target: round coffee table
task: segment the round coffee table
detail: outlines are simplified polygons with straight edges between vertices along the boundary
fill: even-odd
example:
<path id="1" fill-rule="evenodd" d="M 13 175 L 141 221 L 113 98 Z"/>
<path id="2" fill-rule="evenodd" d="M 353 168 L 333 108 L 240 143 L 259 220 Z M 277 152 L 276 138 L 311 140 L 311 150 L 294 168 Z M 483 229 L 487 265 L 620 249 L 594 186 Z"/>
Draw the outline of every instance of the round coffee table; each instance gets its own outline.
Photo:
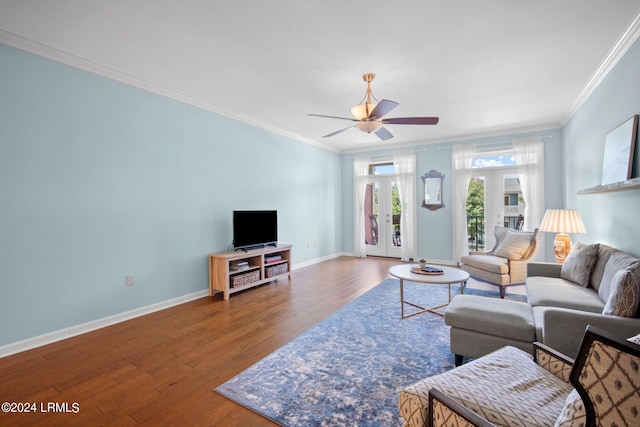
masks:
<path id="1" fill-rule="evenodd" d="M 447 303 L 432 307 L 424 307 L 408 301 L 404 300 L 404 280 L 408 281 L 427 284 L 447 284 L 449 292 L 449 303 L 451 300 L 451 285 L 457 283 L 461 283 L 461 293 L 464 293 L 464 287 L 469 278 L 469 274 L 461 269 L 443 266 L 436 266 L 443 270 L 443 274 L 434 275 L 420 274 L 412 271 L 413 268 L 420 268 L 415 264 L 402 264 L 394 266 L 389 269 L 389 274 L 399 279 L 400 285 L 401 317 L 404 318 L 427 312 L 442 316 L 444 315 L 436 310 L 449 305 Z M 404 316 L 404 304 L 408 304 L 420 310 Z"/>

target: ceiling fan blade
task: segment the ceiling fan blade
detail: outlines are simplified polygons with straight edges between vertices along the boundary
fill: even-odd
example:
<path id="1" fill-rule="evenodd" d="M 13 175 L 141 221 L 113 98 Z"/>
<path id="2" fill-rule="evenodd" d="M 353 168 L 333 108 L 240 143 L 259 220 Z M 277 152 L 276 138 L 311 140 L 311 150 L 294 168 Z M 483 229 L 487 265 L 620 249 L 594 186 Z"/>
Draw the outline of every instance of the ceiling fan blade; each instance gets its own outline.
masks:
<path id="1" fill-rule="evenodd" d="M 353 121 L 357 121 L 357 120 L 350 118 L 334 116 L 325 115 L 315 114 L 308 114 L 308 116 L 320 117 L 324 118 L 328 118 L 344 120 Z"/>
<path id="2" fill-rule="evenodd" d="M 322 137 L 325 138 L 330 137 L 345 131 L 347 130 L 355 127 L 355 125 L 353 125 L 348 127 L 334 132 L 326 135 Z"/>
<path id="3" fill-rule="evenodd" d="M 393 124 L 414 125 L 434 125 L 438 123 L 440 118 L 436 117 L 405 117 L 403 118 L 394 118 L 382 119 L 381 121 L 386 124 Z"/>
<path id="4" fill-rule="evenodd" d="M 380 128 L 380 129 L 375 132 L 375 133 L 381 140 L 385 141 L 389 139 L 393 138 L 393 136 L 388 130 L 383 127 Z"/>
<path id="5" fill-rule="evenodd" d="M 391 111 L 398 106 L 398 103 L 388 100 L 384 99 L 379 102 L 371 113 L 369 117 L 371 119 L 378 119 L 382 117 Z"/>

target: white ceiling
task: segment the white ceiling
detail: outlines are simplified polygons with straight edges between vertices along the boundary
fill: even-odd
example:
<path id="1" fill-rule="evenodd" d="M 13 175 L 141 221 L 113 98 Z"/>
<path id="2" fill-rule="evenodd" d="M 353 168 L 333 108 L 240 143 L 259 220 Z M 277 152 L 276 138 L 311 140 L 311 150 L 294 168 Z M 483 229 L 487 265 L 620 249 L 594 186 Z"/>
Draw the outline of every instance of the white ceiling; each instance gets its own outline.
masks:
<path id="1" fill-rule="evenodd" d="M 306 142 L 343 152 L 557 127 L 566 121 L 593 86 L 639 34 L 640 0 L 407 0 L 393 1 L 371 0 L 236 0 L 232 1 L 202 0 L 0 0 L 0 41 L 208 109 Z M 386 117 L 440 116 L 438 126 L 387 126 L 396 137 L 383 143 L 376 136 L 352 129 L 329 139 L 322 136 L 347 126 L 348 122 L 306 116 L 311 113 L 349 117 L 349 109 L 361 101 L 367 87 L 360 76 L 367 71 L 377 73 L 372 86 L 375 97 L 398 101 L 400 105 Z"/>

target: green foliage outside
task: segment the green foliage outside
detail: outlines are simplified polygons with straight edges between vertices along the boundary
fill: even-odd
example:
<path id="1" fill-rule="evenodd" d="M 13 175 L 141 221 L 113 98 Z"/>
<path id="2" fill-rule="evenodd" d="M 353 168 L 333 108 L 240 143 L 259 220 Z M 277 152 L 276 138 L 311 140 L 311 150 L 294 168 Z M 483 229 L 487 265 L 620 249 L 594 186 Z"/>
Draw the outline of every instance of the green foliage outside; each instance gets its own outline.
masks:
<path id="1" fill-rule="evenodd" d="M 392 215 L 396 215 L 401 214 L 402 210 L 397 184 L 394 182 L 392 186 L 392 195 L 391 193 L 392 201 Z M 379 211 L 378 213 L 379 205 L 379 191 L 377 187 L 378 186 L 374 186 L 373 192 L 374 202 L 374 210 L 375 210 L 374 214 L 378 217 Z"/>
<path id="2" fill-rule="evenodd" d="M 468 221 L 468 233 L 471 238 L 475 240 L 475 236 L 482 236 L 484 232 L 484 180 L 477 178 L 471 178 L 469 185 L 466 206 Z M 476 242 L 483 245 L 484 245 L 484 241 Z"/>

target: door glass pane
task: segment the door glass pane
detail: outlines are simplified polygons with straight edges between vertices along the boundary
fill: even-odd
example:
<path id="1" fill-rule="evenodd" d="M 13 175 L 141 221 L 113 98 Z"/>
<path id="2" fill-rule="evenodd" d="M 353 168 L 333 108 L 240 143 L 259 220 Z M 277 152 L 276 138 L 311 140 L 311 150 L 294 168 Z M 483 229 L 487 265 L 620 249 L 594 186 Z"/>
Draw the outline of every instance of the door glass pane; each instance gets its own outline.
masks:
<path id="1" fill-rule="evenodd" d="M 401 245 L 401 229 L 400 220 L 402 212 L 402 207 L 400 201 L 397 183 L 392 181 L 391 186 L 391 199 L 392 214 L 391 241 L 393 246 L 400 247 Z"/>
<path id="2" fill-rule="evenodd" d="M 504 227 L 516 229 L 521 229 L 524 222 L 524 212 L 525 204 L 520 185 L 520 181 L 517 175 L 503 175 L 504 189 L 504 198 L 505 202 L 504 207 Z"/>
<path id="3" fill-rule="evenodd" d="M 364 212 L 365 234 L 365 241 L 367 245 L 378 245 L 379 241 L 378 237 L 379 229 L 378 219 L 379 213 L 379 183 L 375 182 L 367 185 L 365 195 Z"/>
<path id="4" fill-rule="evenodd" d="M 466 207 L 467 213 L 468 240 L 469 250 L 480 251 L 485 250 L 485 233 L 484 229 L 485 217 L 484 211 L 485 199 L 485 187 L 483 178 L 471 178 L 469 184 Z"/>

